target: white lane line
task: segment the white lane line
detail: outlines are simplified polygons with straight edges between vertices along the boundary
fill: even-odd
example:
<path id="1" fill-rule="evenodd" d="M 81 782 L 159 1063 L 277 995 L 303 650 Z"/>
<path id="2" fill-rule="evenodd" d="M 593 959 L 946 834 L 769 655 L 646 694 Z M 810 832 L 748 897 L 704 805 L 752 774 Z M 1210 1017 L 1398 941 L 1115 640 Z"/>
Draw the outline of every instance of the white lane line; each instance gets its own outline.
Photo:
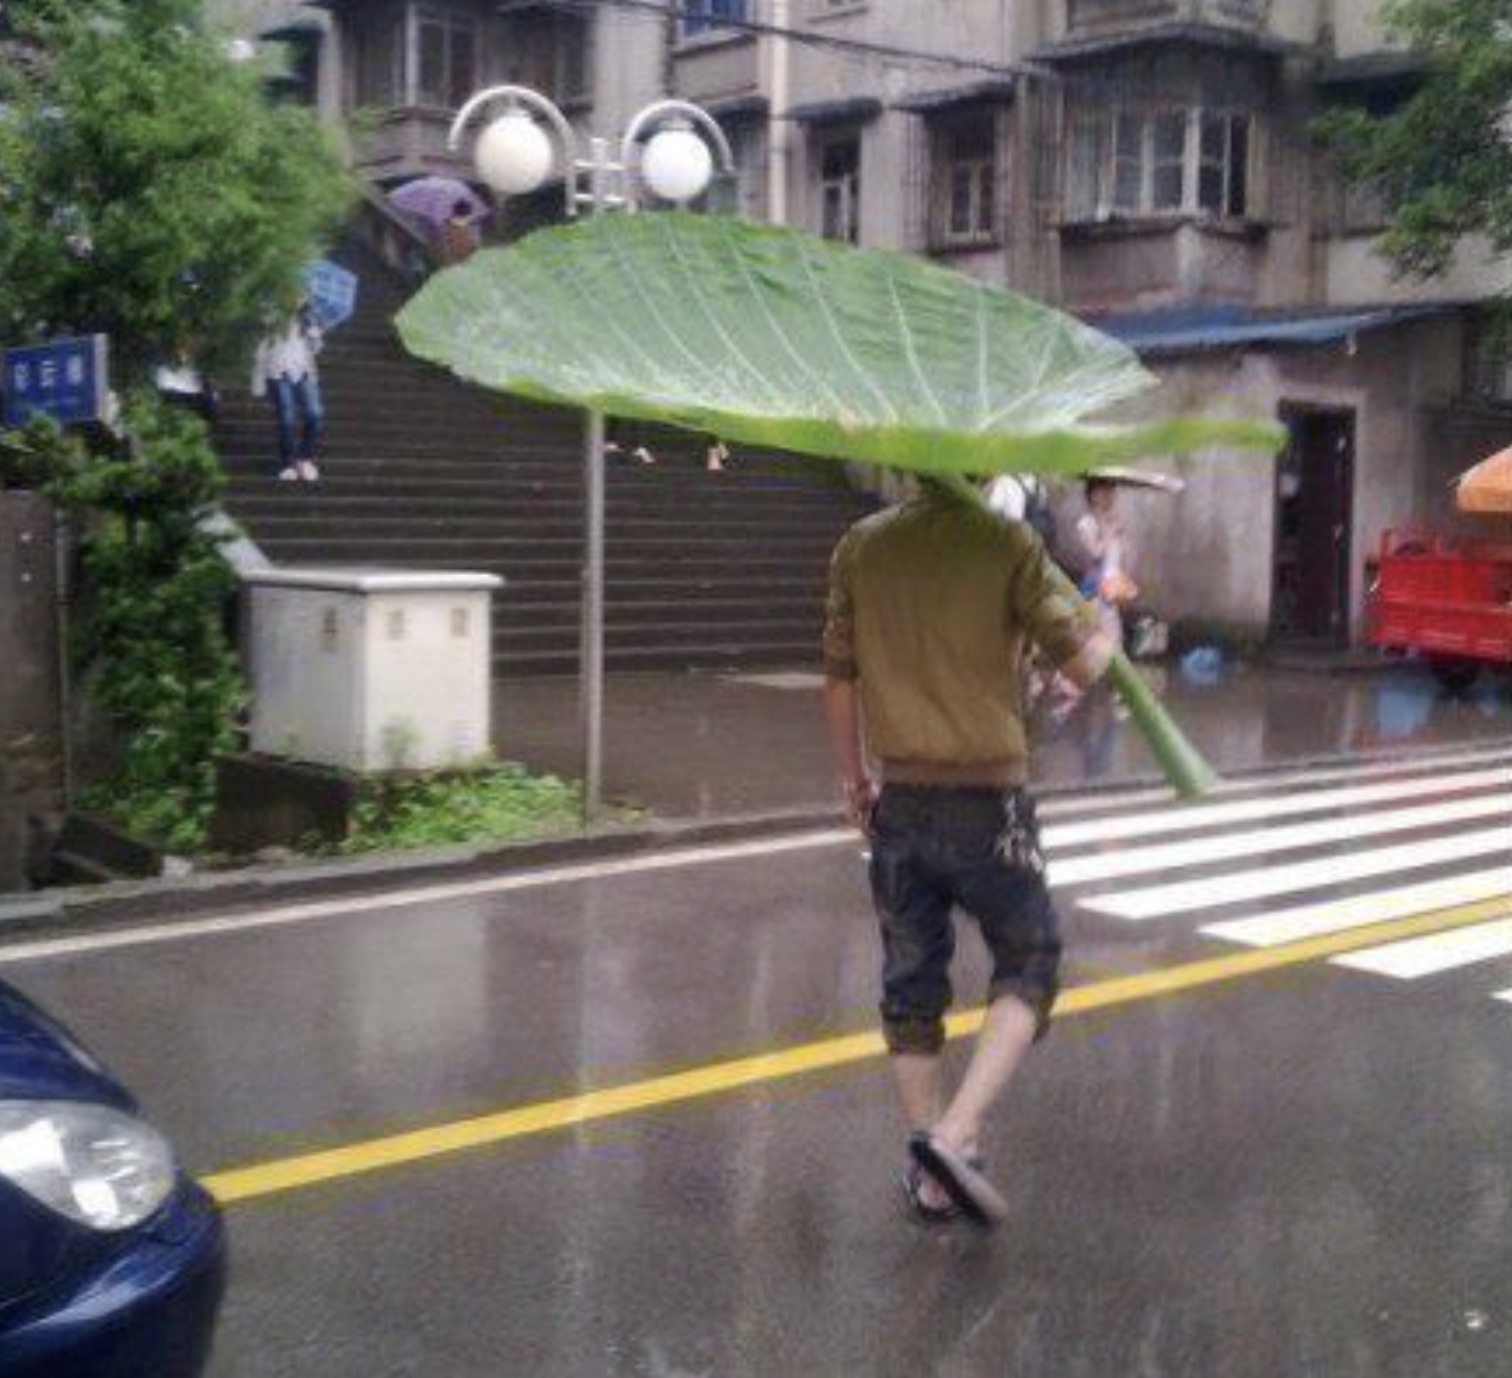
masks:
<path id="1" fill-rule="evenodd" d="M 1507 896 L 1512 902 L 1512 869 L 1505 865 L 1495 868 L 1389 890 L 1354 895 L 1342 900 L 1273 911 L 1249 918 L 1206 925 L 1200 931 L 1207 935 L 1254 947 L 1272 947 L 1352 928 Z"/>
<path id="2" fill-rule="evenodd" d="M 1053 884 L 1063 886 L 1210 863 L 1237 858 L 1340 843 L 1400 831 L 1441 827 L 1453 823 L 1489 817 L 1512 818 L 1512 795 L 1502 795 L 1326 820 L 1297 826 L 1209 836 L 1156 846 L 1096 853 L 1050 863 L 1049 874 Z"/>
<path id="3" fill-rule="evenodd" d="M 1412 980 L 1512 954 L 1512 917 L 1496 921 L 1341 955 L 1329 960 L 1335 964 L 1405 980 Z"/>
<path id="4" fill-rule="evenodd" d="M 1507 990 L 1495 993 L 1494 998 L 1501 1001 L 1512 1003 L 1512 989 Z"/>
<path id="5" fill-rule="evenodd" d="M 1364 806 L 1430 795 L 1453 795 L 1493 789 L 1512 790 L 1512 764 L 1498 768 L 1451 775 L 1439 775 L 1373 785 L 1266 796 L 1250 800 L 1212 805 L 1174 805 L 1154 813 L 1127 814 L 1046 828 L 1046 845 L 1068 847 L 1109 840 L 1191 831 L 1237 823 Z M 1512 813 L 1512 795 L 1507 806 Z"/>
<path id="6" fill-rule="evenodd" d="M 1267 866 L 1191 881 L 1076 899 L 1078 906 L 1097 913 L 1133 921 L 1144 921 L 1223 905 L 1328 887 L 1346 882 L 1478 857 L 1512 854 L 1512 827 L 1499 827 L 1410 844 L 1385 847 L 1301 863 Z"/>
<path id="7" fill-rule="evenodd" d="M 858 844 L 857 834 L 848 827 L 716 847 L 684 849 L 370 895 L 362 895 L 203 919 L 101 932 L 86 937 L 38 940 L 0 947 L 0 966 L 70 955 L 278 927 L 347 915 L 361 917 L 377 911 L 426 905 L 572 883 L 830 847 L 843 843 Z"/>

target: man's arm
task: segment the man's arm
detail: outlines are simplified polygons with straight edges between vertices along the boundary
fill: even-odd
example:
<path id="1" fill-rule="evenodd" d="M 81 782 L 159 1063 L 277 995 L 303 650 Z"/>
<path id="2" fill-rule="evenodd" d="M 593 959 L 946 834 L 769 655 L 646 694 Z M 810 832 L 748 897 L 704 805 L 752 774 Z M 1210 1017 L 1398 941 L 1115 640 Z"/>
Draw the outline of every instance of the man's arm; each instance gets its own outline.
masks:
<path id="1" fill-rule="evenodd" d="M 848 534 L 837 547 L 831 561 L 823 643 L 825 671 L 825 707 L 834 763 L 844 790 L 849 818 L 865 833 L 869 831 L 870 817 L 877 791 L 867 772 L 858 686 L 860 668 L 856 651 L 855 612 L 851 586 L 852 537 Z"/>
<path id="2" fill-rule="evenodd" d="M 856 680 L 829 676 L 825 682 L 824 699 L 833 759 L 845 792 L 848 817 L 863 832 L 869 832 L 870 814 L 876 798 L 876 786 L 867 773 L 861 730 L 861 715 Z"/>
<path id="3" fill-rule="evenodd" d="M 1052 666 L 1080 689 L 1087 689 L 1105 674 L 1117 648 L 1112 638 L 1098 626 L 1095 611 L 1082 599 L 1068 578 L 1058 569 L 1036 536 L 1010 583 L 1010 607 L 1013 618 L 1045 655 Z"/>

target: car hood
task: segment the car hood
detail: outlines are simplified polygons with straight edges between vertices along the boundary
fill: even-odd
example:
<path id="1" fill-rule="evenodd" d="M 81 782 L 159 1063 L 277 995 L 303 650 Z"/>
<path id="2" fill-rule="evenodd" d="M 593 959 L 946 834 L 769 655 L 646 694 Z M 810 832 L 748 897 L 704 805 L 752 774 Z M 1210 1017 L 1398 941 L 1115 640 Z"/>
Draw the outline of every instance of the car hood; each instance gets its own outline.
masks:
<path id="1" fill-rule="evenodd" d="M 135 1102 L 90 1053 L 65 1028 L 12 987 L 0 981 L 0 1099 L 53 1100 L 77 1100 L 107 1104 L 126 1111 L 136 1111 Z"/>

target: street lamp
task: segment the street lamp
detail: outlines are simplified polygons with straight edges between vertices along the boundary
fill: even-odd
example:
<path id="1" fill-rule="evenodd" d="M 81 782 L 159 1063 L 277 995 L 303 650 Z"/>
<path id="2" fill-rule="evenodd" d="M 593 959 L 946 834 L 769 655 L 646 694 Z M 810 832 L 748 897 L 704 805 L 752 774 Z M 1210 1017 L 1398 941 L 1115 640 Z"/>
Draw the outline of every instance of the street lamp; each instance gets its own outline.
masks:
<path id="1" fill-rule="evenodd" d="M 579 138 L 563 112 L 544 95 L 519 85 L 489 87 L 473 96 L 455 116 L 447 146 L 455 153 L 471 123 L 490 108 L 500 110 L 475 140 L 474 159 L 480 179 L 500 196 L 530 194 L 546 184 L 556 166 L 561 166 L 567 215 L 598 215 L 612 209 L 638 212 L 645 189 L 660 199 L 681 205 L 695 200 L 706 191 L 717 169 L 726 176 L 734 173 L 733 151 L 718 124 L 706 111 L 685 101 L 663 100 L 647 106 L 632 118 L 621 140 L 618 159 L 612 158 L 609 139 L 590 137 L 587 158 L 579 155 Z M 580 671 L 585 825 L 601 810 L 604 653 L 604 537 L 605 523 L 604 416 L 590 411 L 585 424 L 584 467 L 587 504 L 582 589 Z"/>

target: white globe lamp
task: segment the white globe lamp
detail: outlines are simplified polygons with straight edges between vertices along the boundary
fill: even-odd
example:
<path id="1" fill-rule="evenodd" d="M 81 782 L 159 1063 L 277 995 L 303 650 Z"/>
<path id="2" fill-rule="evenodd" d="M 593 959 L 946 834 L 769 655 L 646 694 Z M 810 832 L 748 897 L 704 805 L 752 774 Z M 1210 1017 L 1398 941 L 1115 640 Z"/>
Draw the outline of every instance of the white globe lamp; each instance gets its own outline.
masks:
<path id="1" fill-rule="evenodd" d="M 496 192 L 506 195 L 527 194 L 541 188 L 550 174 L 554 160 L 551 142 L 546 132 L 523 110 L 513 110 L 505 113 L 489 124 L 478 139 L 475 151 L 476 166 L 483 181 Z"/>
<path id="2" fill-rule="evenodd" d="M 673 126 L 659 131 L 647 142 L 642 159 L 640 176 L 655 195 L 664 200 L 680 204 L 696 200 L 708 187 L 713 175 L 713 159 L 707 144 L 690 128 Z"/>

